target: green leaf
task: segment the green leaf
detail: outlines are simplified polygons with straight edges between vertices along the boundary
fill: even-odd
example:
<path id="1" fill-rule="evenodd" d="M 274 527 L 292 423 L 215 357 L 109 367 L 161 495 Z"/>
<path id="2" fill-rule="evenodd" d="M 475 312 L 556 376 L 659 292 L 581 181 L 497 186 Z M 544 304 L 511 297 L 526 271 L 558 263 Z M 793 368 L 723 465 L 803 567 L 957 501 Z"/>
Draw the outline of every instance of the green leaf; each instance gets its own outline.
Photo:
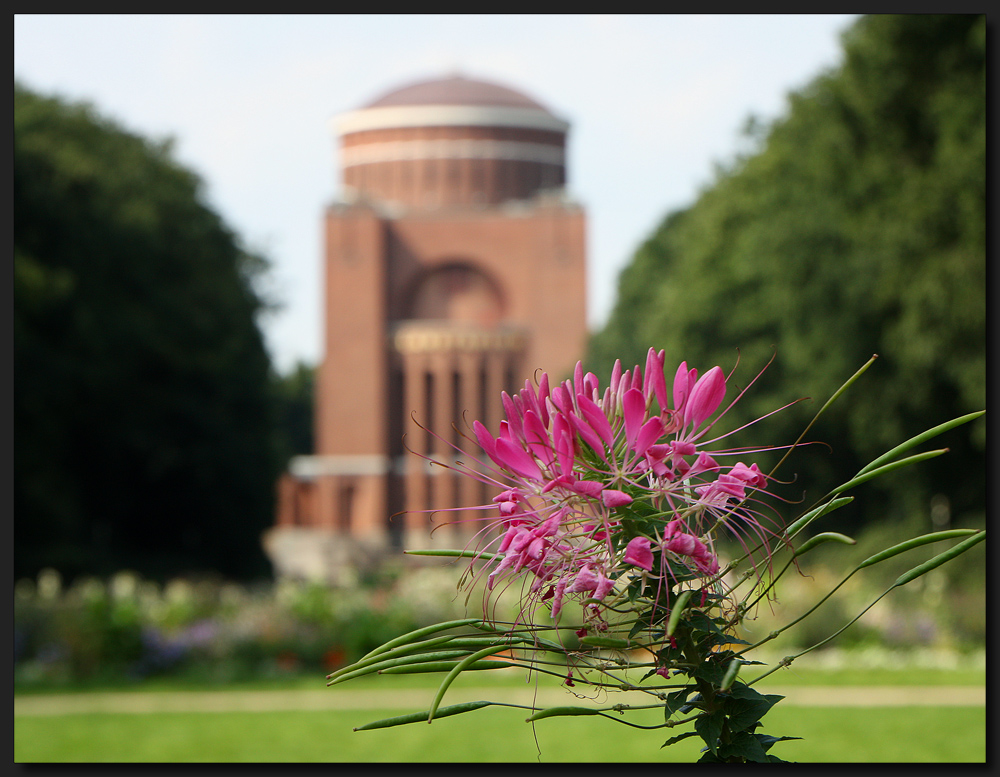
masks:
<path id="1" fill-rule="evenodd" d="M 776 695 L 763 695 L 743 684 L 739 683 L 734 685 L 730 691 L 730 696 L 723 705 L 723 709 L 728 717 L 730 730 L 734 732 L 744 731 L 755 724 L 783 697 Z"/>
<path id="2" fill-rule="evenodd" d="M 661 745 L 661 749 L 694 736 L 698 736 L 697 731 L 689 731 L 670 738 Z"/>
<path id="3" fill-rule="evenodd" d="M 375 721 L 353 729 L 355 731 L 371 730 L 418 722 L 428 721 L 430 717 L 430 710 L 421 712 L 409 714 Z M 495 702 L 485 701 L 473 701 L 441 708 L 436 711 L 435 718 L 441 718 L 459 714 L 492 705 Z"/>
<path id="4" fill-rule="evenodd" d="M 717 709 L 714 712 L 700 716 L 695 722 L 695 731 L 703 740 L 711 752 L 715 755 L 718 745 L 718 740 L 723 728 L 726 718 L 722 709 Z"/>
<path id="5" fill-rule="evenodd" d="M 733 758 L 742 758 L 748 761 L 760 763 L 768 762 L 766 751 L 754 735 L 745 731 L 740 731 L 733 735 L 730 742 L 720 746 L 717 754 L 720 759 L 725 760 Z"/>
<path id="6" fill-rule="evenodd" d="M 689 688 L 683 688 L 667 695 L 664 704 L 665 720 L 669 720 L 671 716 L 685 705 L 690 692 Z"/>
<path id="7" fill-rule="evenodd" d="M 724 677 L 725 671 L 722 665 L 714 661 L 704 661 L 691 671 L 692 676 L 705 681 L 716 687 L 720 685 Z"/>
<path id="8" fill-rule="evenodd" d="M 765 751 L 768 751 L 773 744 L 781 741 L 800 740 L 803 738 L 799 737 L 784 736 L 778 737 L 757 733 L 754 735 L 758 740 Z"/>

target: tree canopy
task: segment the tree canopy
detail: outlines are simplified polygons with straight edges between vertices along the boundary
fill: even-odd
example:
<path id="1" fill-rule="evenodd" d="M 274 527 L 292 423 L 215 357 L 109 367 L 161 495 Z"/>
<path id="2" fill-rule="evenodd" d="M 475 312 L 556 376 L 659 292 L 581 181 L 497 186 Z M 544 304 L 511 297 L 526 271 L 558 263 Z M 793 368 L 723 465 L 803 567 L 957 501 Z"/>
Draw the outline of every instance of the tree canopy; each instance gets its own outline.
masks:
<path id="1" fill-rule="evenodd" d="M 267 267 L 263 259 L 242 249 L 236 236 L 205 203 L 199 177 L 173 160 L 169 142 L 154 143 L 129 132 L 85 105 L 43 96 L 15 83 L 14 118 L 14 256 L 15 576 L 34 574 L 41 566 L 53 566 L 68 575 L 108 573 L 124 566 L 154 578 L 209 569 L 236 579 L 269 574 L 259 535 L 273 521 L 274 485 L 279 466 L 269 359 L 256 320 L 265 307 L 252 282 Z"/>
<path id="2" fill-rule="evenodd" d="M 723 167 L 690 207 L 667 216 L 620 275 L 617 303 L 606 326 L 592 338 L 587 362 L 597 374 L 607 374 L 616 357 L 627 367 L 642 362 L 648 347 L 664 348 L 675 364 L 683 360 L 703 371 L 718 363 L 728 370 L 740 358 L 735 380 L 744 386 L 773 355 L 774 361 L 725 424 L 733 428 L 803 395 L 813 398 L 766 420 L 733 443 L 792 443 L 822 403 L 875 353 L 879 360 L 809 435 L 832 447 L 807 451 L 783 474 L 820 489 L 846 481 L 869 460 L 930 426 L 985 407 L 985 17 L 968 15 L 878 15 L 862 17 L 843 37 L 843 63 L 790 96 L 785 114 L 771 124 L 747 123 L 756 148 Z M 954 497 L 953 512 L 978 514 L 985 510 L 985 420 L 938 441 L 952 448 L 950 455 L 889 478 L 863 512 L 868 518 L 928 512 L 929 498 L 940 492 Z"/>

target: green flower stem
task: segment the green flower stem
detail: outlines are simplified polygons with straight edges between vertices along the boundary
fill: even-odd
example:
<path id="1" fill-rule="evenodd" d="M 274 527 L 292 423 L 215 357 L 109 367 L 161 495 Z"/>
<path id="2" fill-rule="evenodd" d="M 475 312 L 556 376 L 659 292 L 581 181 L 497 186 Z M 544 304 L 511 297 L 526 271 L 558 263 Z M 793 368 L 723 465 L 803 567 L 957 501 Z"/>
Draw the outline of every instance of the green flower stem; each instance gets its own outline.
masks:
<path id="1" fill-rule="evenodd" d="M 810 510 L 786 528 L 782 540 L 789 541 L 807 526 L 821 517 L 853 501 L 855 497 L 840 497 L 829 501 L 825 504 Z"/>
<path id="2" fill-rule="evenodd" d="M 850 621 L 836 632 L 820 642 L 796 654 L 784 657 L 775 667 L 746 683 L 748 686 L 752 685 L 781 668 L 788 666 L 799 657 L 816 649 L 834 639 L 856 622 L 869 610 L 897 586 L 894 584 L 868 605 Z"/>
<path id="3" fill-rule="evenodd" d="M 784 462 L 792 452 L 801 442 L 805 437 L 809 430 L 832 403 L 840 397 L 874 362 L 879 357 L 875 353 L 866 363 L 833 394 L 820 409 L 805 428 L 798 438 L 779 461 L 772 469 L 768 476 L 769 478 L 773 477 L 774 473 Z"/>
<path id="4" fill-rule="evenodd" d="M 971 536 L 949 549 L 899 576 L 895 582 L 848 623 L 832 635 L 795 655 L 786 656 L 772 669 L 754 679 L 749 685 L 755 683 L 782 667 L 790 665 L 797 658 L 831 641 L 856 622 L 879 601 L 896 588 L 902 586 L 957 557 L 985 539 L 987 531 L 983 530 Z M 918 546 L 941 539 L 940 534 L 950 534 L 950 532 L 941 532 L 934 535 L 927 535 L 915 539 L 923 542 L 901 543 L 909 547 L 895 546 L 892 556 Z M 806 616 L 803 616 L 769 636 L 769 640 Z M 863 566 L 858 566 L 837 588 Z M 829 597 L 829 593 L 820 603 Z M 884 556 L 881 560 L 891 556 Z"/>

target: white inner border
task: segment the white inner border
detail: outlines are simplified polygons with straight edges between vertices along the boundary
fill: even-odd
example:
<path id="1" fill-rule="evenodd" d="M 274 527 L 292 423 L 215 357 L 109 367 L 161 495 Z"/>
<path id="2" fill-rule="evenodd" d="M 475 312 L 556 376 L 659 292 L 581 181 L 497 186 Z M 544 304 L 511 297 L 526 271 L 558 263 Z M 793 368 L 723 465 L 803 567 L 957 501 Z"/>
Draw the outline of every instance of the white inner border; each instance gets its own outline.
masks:
<path id="1" fill-rule="evenodd" d="M 516 127 L 565 132 L 569 126 L 568 122 L 558 118 L 541 109 L 493 106 L 431 105 L 391 106 L 364 109 L 347 113 L 333 119 L 334 130 L 342 134 L 377 129 L 426 126 L 493 126 Z"/>
<path id="2" fill-rule="evenodd" d="M 359 165 L 380 162 L 409 161 L 421 159 L 495 159 L 525 161 L 558 165 L 565 165 L 565 151 L 561 147 L 545 144 L 514 141 L 501 141 L 477 139 L 437 139 L 433 140 L 391 141 L 341 148 L 341 163 L 343 168 Z"/>

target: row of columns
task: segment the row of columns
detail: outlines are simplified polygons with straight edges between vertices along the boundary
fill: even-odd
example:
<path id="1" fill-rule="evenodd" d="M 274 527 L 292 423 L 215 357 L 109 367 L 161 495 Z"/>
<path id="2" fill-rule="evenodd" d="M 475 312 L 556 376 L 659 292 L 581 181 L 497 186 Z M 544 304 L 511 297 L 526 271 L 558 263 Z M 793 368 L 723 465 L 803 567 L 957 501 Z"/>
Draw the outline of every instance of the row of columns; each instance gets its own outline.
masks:
<path id="1" fill-rule="evenodd" d="M 463 547 L 483 526 L 486 519 L 496 518 L 495 510 L 476 510 L 471 508 L 490 503 L 498 488 L 428 461 L 433 460 L 452 465 L 459 461 L 467 467 L 482 471 L 489 466 L 472 433 L 472 422 L 477 419 L 496 435 L 502 415 L 501 391 L 513 391 L 513 379 L 518 373 L 518 352 L 506 350 L 439 350 L 435 351 L 396 352 L 394 368 L 399 370 L 403 393 L 405 448 L 401 448 L 405 486 L 405 526 L 404 547 L 411 549 L 434 547 Z"/>

